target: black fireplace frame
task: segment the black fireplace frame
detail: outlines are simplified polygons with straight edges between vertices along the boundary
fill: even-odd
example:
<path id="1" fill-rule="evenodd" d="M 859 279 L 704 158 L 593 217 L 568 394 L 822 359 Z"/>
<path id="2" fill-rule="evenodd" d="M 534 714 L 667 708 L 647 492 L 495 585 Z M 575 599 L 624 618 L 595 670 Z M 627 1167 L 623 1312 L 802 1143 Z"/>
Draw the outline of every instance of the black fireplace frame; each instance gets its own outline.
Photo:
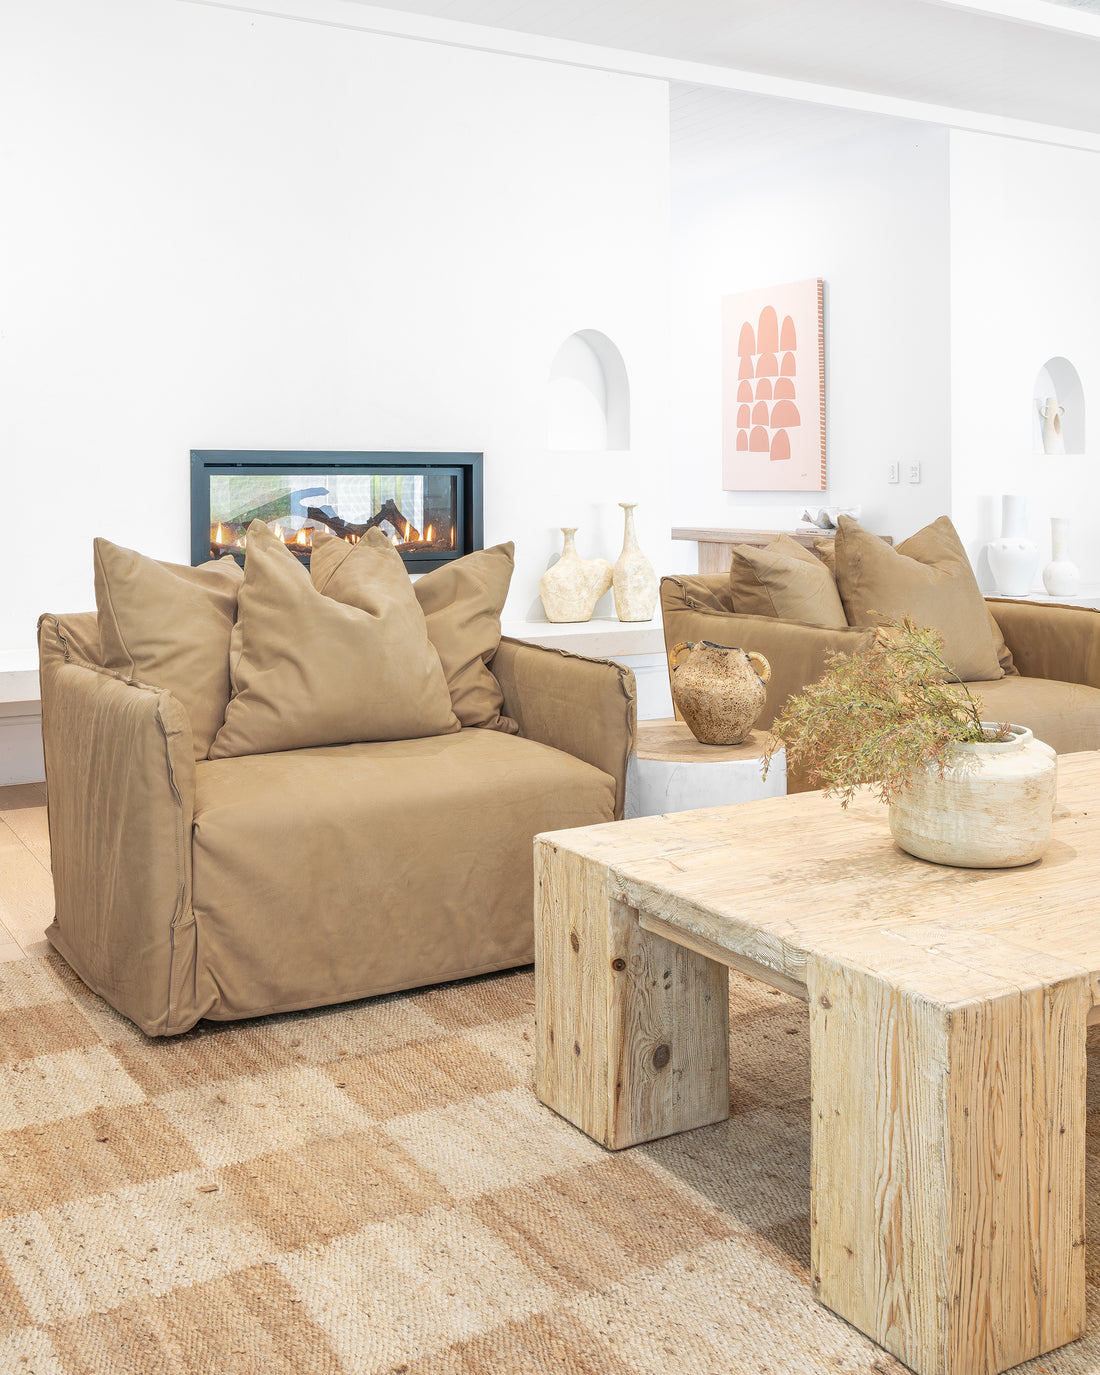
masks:
<path id="1" fill-rule="evenodd" d="M 429 572 L 484 546 L 483 513 L 483 453 L 467 452 L 407 451 L 191 450 L 191 562 L 194 567 L 210 560 L 210 476 L 266 470 L 293 473 L 345 471 L 380 475 L 413 476 L 422 472 L 457 477 L 457 512 L 456 549 L 449 554 L 401 552 L 410 573 Z"/>

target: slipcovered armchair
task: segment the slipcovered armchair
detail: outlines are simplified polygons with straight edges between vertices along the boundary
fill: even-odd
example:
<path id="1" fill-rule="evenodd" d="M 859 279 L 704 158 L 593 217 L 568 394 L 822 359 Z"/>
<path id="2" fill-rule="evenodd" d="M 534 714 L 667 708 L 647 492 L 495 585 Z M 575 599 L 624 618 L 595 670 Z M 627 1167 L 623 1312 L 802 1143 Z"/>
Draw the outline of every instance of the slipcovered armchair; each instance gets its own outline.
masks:
<path id="1" fill-rule="evenodd" d="M 475 562 L 423 592 L 440 654 L 423 638 L 422 674 L 403 663 L 397 691 L 372 701 L 366 679 L 349 683 L 334 648 L 332 701 L 324 703 L 328 669 L 316 646 L 274 640 L 260 663 L 257 647 L 289 621 L 300 638 L 326 616 L 335 617 L 333 643 L 383 633 L 362 611 L 310 586 L 310 574 L 273 549 L 261 555 L 286 584 L 267 619 L 238 571 L 161 565 L 105 546 L 101 614 L 44 615 L 39 624 L 44 749 L 56 908 L 47 937 L 87 984 L 151 1036 L 184 1032 L 202 1018 L 227 1020 L 361 998 L 522 965 L 533 960 L 533 838 L 536 833 L 619 818 L 637 718 L 633 674 L 621 665 L 559 653 L 495 635 L 458 645 L 475 619 L 459 593 L 472 568 L 480 583 L 512 554 L 502 548 L 467 556 Z M 175 691 L 166 685 L 181 662 L 161 652 L 188 637 L 187 617 L 161 618 L 140 664 L 132 625 L 124 623 L 125 578 L 133 570 L 146 595 L 132 604 L 144 614 L 162 586 L 165 598 L 224 593 L 225 654 L 237 627 L 230 704 L 197 693 L 193 656 Z M 409 613 L 409 578 L 392 550 L 368 567 L 369 548 L 355 557 L 372 574 L 357 589 L 370 598 L 390 575 L 404 614 Z M 193 648 L 206 652 L 219 632 L 207 600 L 192 606 Z M 434 733 L 417 736 L 409 702 L 415 682 L 431 691 Z M 102 644 L 108 606 L 133 654 L 125 666 Z M 379 644 L 362 658 L 362 675 L 393 668 Z M 310 690 L 296 706 L 289 697 L 306 680 Z M 404 735 L 392 735 L 397 712 L 405 714 Z M 317 742 L 318 720 L 337 738 Z M 340 595 L 356 596 L 355 579 L 347 579 Z M 291 744 L 294 725 L 313 734 Z M 334 727 L 338 709 L 353 714 Z"/>

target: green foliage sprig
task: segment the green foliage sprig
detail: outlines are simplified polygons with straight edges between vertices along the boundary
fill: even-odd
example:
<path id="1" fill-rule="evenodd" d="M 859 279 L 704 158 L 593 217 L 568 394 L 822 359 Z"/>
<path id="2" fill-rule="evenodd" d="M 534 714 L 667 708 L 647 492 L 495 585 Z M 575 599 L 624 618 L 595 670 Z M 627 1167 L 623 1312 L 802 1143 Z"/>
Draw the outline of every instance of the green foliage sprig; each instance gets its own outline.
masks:
<path id="1" fill-rule="evenodd" d="M 906 790 L 916 773 L 930 765 L 943 774 L 955 743 L 992 740 L 1007 733 L 1005 726 L 992 736 L 982 723 L 982 704 L 944 660 L 942 636 L 908 618 L 883 624 L 871 648 L 857 655 L 831 654 L 824 677 L 789 699 L 774 722 L 764 757 L 764 776 L 776 751 L 785 748 L 788 766 L 802 766 L 811 785 L 839 798 L 845 808 L 859 786 L 869 785 L 884 803 Z"/>

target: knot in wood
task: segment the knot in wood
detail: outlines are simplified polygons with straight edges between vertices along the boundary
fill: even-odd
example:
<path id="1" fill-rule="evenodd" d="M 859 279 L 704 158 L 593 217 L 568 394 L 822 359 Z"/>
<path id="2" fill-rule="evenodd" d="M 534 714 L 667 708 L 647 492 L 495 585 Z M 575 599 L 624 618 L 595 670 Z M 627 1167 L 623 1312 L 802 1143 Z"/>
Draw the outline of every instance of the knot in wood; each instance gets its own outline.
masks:
<path id="1" fill-rule="evenodd" d="M 826 1009 L 831 1009 L 832 1003 L 827 994 L 822 993 L 819 1000 L 821 1006 Z"/>
<path id="2" fill-rule="evenodd" d="M 579 952 L 580 943 L 578 934 L 573 930 L 570 934 L 570 944 L 574 952 Z"/>
<path id="3" fill-rule="evenodd" d="M 611 961 L 613 970 L 618 971 L 623 971 L 626 967 L 626 963 L 624 959 L 617 957 Z"/>
<path id="4" fill-rule="evenodd" d="M 671 1057 L 671 1052 L 669 1044 L 662 1044 L 657 1047 L 653 1054 L 652 1061 L 656 1069 L 662 1069 L 668 1065 Z"/>

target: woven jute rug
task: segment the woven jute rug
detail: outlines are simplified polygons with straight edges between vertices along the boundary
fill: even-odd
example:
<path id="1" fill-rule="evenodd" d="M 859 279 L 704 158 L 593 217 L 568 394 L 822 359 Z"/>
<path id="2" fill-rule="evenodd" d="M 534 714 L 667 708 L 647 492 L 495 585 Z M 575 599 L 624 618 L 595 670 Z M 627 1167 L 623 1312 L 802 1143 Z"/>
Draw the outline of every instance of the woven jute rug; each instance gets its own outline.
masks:
<path id="1" fill-rule="evenodd" d="M 732 1119 L 727 1123 L 611 1155 L 538 1103 L 533 1094 L 533 976 L 528 970 L 328 1009 L 225 1025 L 208 1023 L 173 1041 L 149 1040 L 85 989 L 60 960 L 45 957 L 0 966 L 0 1374 L 5 1375 L 195 1375 L 283 1375 L 289 1371 L 337 1375 L 704 1375 L 866 1372 L 901 1375 L 905 1368 L 810 1298 L 808 1014 L 801 1004 L 751 981 L 732 977 Z M 1090 1248 L 1090 1335 L 1019 1370 L 1057 1375 L 1100 1371 L 1100 1298 L 1095 1240 Z M 1090 1078 L 1089 1150 L 1100 1152 L 1100 1075 Z M 1090 1156 L 1088 1230 L 1100 1238 L 1100 1172 Z M 1100 1039 L 1089 1039 L 1100 1071 Z"/>

